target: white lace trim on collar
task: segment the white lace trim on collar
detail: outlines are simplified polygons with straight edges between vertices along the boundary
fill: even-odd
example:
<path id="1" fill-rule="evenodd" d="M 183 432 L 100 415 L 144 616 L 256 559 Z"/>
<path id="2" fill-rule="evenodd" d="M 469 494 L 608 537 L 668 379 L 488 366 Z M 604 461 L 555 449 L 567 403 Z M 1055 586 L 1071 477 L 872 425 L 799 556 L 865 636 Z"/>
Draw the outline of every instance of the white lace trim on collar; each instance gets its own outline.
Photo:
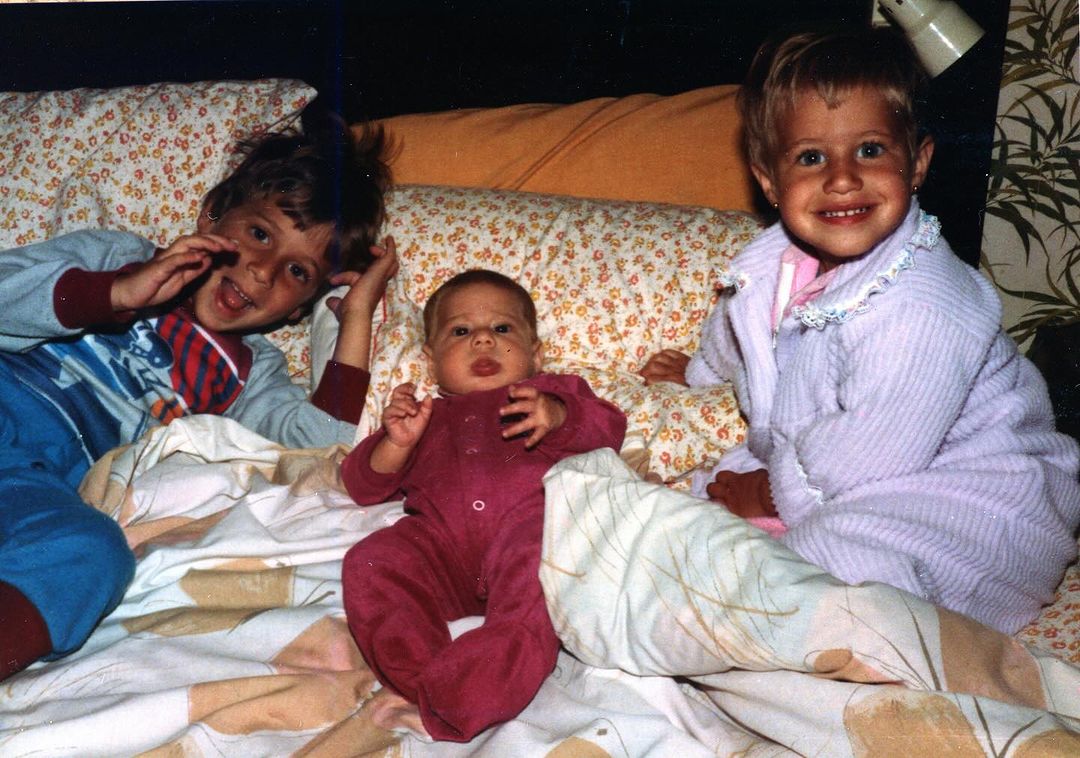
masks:
<path id="1" fill-rule="evenodd" d="M 920 210 L 919 227 L 889 266 L 872 277 L 855 296 L 842 303 L 822 307 L 812 303 L 792 309 L 792 314 L 807 326 L 822 329 L 829 322 L 842 323 L 871 308 L 870 297 L 886 290 L 897 280 L 901 272 L 915 266 L 915 250 L 919 248 L 931 248 L 936 244 L 940 236 L 940 222 L 934 217 Z"/>

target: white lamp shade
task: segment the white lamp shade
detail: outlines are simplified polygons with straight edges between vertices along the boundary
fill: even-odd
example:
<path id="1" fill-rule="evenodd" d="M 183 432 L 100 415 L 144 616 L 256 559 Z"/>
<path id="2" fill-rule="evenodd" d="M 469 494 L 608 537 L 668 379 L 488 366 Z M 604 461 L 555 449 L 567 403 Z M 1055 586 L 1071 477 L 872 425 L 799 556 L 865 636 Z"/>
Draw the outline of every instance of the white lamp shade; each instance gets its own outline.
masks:
<path id="1" fill-rule="evenodd" d="M 913 46 L 920 60 L 932 77 L 941 73 L 968 51 L 984 35 L 984 30 L 951 0 L 879 0 L 880 7 L 885 14 L 901 27 Z"/>

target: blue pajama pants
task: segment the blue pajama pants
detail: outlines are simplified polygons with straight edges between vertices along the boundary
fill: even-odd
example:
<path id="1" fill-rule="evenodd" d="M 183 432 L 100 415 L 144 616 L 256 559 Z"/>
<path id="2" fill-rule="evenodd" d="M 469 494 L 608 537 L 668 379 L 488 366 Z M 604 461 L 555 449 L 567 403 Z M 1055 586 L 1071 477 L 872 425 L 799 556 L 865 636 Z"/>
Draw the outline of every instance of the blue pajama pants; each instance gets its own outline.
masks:
<path id="1" fill-rule="evenodd" d="M 0 580 L 17 588 L 35 605 L 47 625 L 53 647 L 52 659 L 79 649 L 102 617 L 117 606 L 134 574 L 134 557 L 117 523 L 83 502 L 76 489 L 89 467 L 88 455 L 69 424 L 56 411 L 30 392 L 24 391 L 4 372 L 0 372 L 0 573 Z"/>

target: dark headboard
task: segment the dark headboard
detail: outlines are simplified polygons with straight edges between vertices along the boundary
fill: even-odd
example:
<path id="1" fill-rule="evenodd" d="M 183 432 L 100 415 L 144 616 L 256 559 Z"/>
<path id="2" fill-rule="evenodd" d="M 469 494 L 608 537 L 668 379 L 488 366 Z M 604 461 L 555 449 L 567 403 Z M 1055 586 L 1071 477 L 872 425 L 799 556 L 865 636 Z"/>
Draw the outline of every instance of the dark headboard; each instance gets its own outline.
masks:
<path id="1" fill-rule="evenodd" d="M 779 29 L 830 20 L 868 24 L 871 8 L 866 0 L 382 0 L 203 0 L 196 2 L 33 3 L 0 5 L 0 91 L 104 87 L 155 82 L 294 77 L 317 87 L 324 103 L 353 121 L 396 114 L 528 102 L 563 102 L 644 92 L 671 94 L 707 85 L 740 81 L 758 42 Z M 941 216 L 952 245 L 969 263 L 977 261 L 1008 0 L 960 0 L 960 5 L 990 33 L 970 55 L 935 81 L 933 127 L 939 143 L 930 180 L 922 194 L 925 207 Z"/>

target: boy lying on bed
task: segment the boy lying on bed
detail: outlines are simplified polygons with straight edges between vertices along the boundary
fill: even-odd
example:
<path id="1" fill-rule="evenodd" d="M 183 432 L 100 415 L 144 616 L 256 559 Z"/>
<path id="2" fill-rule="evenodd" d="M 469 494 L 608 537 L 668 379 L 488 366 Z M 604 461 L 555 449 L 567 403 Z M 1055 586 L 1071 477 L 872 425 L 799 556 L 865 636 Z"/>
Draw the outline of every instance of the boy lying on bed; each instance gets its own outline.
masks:
<path id="1" fill-rule="evenodd" d="M 0 253 L 0 307 L 5 315 L 0 337 L 0 680 L 42 657 L 58 658 L 80 647 L 101 618 L 117 605 L 134 573 L 134 558 L 117 523 L 82 502 L 76 489 L 92 462 L 112 447 L 136 440 L 146 429 L 185 414 L 210 413 L 227 416 L 284 445 L 299 447 L 352 442 L 366 389 L 371 316 L 396 263 L 392 239 L 381 249 L 372 244 L 382 218 L 389 173 L 383 160 L 384 134 L 374 129 L 355 139 L 343 128 L 315 135 L 273 134 L 243 146 L 247 154 L 238 169 L 207 194 L 193 235 L 181 237 L 163 251 L 144 238 L 123 232 L 88 230 Z M 338 348 L 311 400 L 290 380 L 283 355 L 258 332 L 300 315 L 328 283 L 352 285 L 345 296 L 331 303 L 340 321 Z"/>
<path id="2" fill-rule="evenodd" d="M 568 456 L 603 447 L 620 448 L 626 428 L 626 416 L 612 404 L 595 396 L 585 381 L 576 376 L 541 373 L 542 345 L 537 336 L 535 307 L 528 292 L 511 279 L 490 270 L 469 270 L 445 282 L 429 299 L 424 309 L 425 348 L 441 397 L 416 400 L 412 383 L 396 387 L 383 414 L 383 426 L 354 449 L 342 462 L 342 478 L 350 495 L 360 504 L 382 503 L 403 492 L 408 516 L 362 539 L 346 556 L 343 567 L 343 592 L 349 626 L 363 656 L 380 681 L 417 706 L 424 729 L 437 740 L 467 741 L 491 725 L 514 718 L 531 700 L 554 667 L 560 643 L 549 617 L 538 576 L 544 513 L 543 477 L 552 464 Z M 484 624 L 452 640 L 447 621 L 484 614 Z"/>

